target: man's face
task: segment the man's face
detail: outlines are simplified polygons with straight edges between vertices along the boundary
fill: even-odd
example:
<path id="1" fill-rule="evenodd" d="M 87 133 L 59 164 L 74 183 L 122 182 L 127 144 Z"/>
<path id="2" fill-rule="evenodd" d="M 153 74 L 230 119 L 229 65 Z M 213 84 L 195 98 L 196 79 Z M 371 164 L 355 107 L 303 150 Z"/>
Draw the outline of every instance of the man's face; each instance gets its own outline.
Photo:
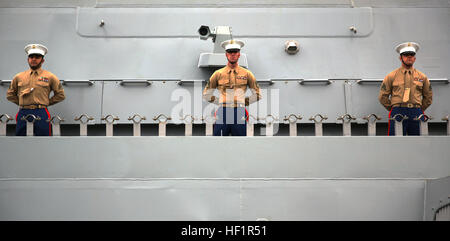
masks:
<path id="1" fill-rule="evenodd" d="M 400 58 L 404 64 L 408 66 L 412 66 L 415 62 L 416 59 L 415 54 L 414 52 L 406 52 L 402 54 L 401 53 Z"/>
<path id="2" fill-rule="evenodd" d="M 240 56 L 240 51 L 236 49 L 231 49 L 233 50 L 227 50 L 226 52 L 226 56 L 228 60 L 231 64 L 233 64 L 237 63 L 238 60 Z"/>
<path id="3" fill-rule="evenodd" d="M 31 69 L 35 70 L 40 68 L 44 62 L 43 56 L 38 54 L 32 54 L 28 56 L 28 63 Z"/>

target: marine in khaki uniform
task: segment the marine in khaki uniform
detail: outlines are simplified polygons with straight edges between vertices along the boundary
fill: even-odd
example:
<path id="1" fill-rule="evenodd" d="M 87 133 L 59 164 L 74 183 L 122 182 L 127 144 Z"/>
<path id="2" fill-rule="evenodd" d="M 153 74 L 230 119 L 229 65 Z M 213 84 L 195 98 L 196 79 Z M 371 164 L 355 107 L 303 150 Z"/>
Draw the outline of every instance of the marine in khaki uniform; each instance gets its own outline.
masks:
<path id="1" fill-rule="evenodd" d="M 402 64 L 402 66 L 388 74 L 384 79 L 379 92 L 379 101 L 389 112 L 389 119 L 397 114 L 405 115 L 409 118 L 403 121 L 403 131 L 404 135 L 420 135 L 419 121 L 413 119 L 420 116 L 432 103 L 432 90 L 430 82 L 426 75 L 413 67 L 416 59 L 415 55 L 419 49 L 419 44 L 412 42 L 408 42 L 398 45 L 395 49 L 400 54 L 399 58 Z M 393 127 L 394 121 L 390 119 L 388 135 L 395 135 L 395 130 Z"/>
<path id="2" fill-rule="evenodd" d="M 26 121 L 21 120 L 22 116 L 32 114 L 41 118 L 41 120 L 34 123 L 34 135 L 41 136 L 47 136 L 51 135 L 51 130 L 50 125 L 52 125 L 45 121 L 51 118 L 47 108 L 47 106 L 53 105 L 65 99 L 65 94 L 59 79 L 52 73 L 41 68 L 44 61 L 44 56 L 48 51 L 45 46 L 38 44 L 30 44 L 25 47 L 25 51 L 28 56 L 28 62 L 30 69 L 16 75 L 13 79 L 7 92 L 7 99 L 19 106 L 19 111 L 16 116 L 16 135 L 23 136 L 26 134 Z M 51 90 L 55 94 L 50 98 Z"/>
<path id="3" fill-rule="evenodd" d="M 228 40 L 221 43 L 225 51 L 228 62 L 226 66 L 214 72 L 206 86 L 203 92 L 203 97 L 206 101 L 218 104 L 220 106 L 216 113 L 216 122 L 214 126 L 214 136 L 226 136 L 230 135 L 237 136 L 246 136 L 246 121 L 248 117 L 245 107 L 261 99 L 260 89 L 254 76 L 250 71 L 238 65 L 238 60 L 240 56 L 240 51 L 244 44 L 241 40 Z M 249 97 L 245 96 L 248 86 L 253 94 Z M 213 95 L 214 89 L 219 89 L 219 98 Z"/>

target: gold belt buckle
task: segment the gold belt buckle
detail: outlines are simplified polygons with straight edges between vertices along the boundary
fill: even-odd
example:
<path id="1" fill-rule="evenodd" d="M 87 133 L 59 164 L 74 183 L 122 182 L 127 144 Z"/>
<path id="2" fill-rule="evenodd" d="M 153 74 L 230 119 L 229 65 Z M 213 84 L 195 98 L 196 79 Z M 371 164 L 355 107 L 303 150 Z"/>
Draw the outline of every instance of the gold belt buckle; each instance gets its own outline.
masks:
<path id="1" fill-rule="evenodd" d="M 415 106 L 411 103 L 408 103 L 407 106 L 409 108 L 413 108 Z"/>

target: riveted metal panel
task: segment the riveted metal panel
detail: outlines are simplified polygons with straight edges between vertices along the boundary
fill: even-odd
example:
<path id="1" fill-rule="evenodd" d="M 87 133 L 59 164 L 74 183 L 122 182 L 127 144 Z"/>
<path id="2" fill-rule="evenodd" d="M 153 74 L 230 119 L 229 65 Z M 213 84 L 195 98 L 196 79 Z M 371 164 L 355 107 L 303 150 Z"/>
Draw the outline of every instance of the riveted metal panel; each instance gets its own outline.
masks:
<path id="1" fill-rule="evenodd" d="M 94 118 L 94 120 L 88 123 L 100 123 L 101 119 L 102 100 L 103 83 L 100 81 L 92 81 L 91 84 L 81 83 L 72 83 L 63 85 L 64 91 L 66 96 L 65 100 L 53 106 L 50 106 L 49 109 L 51 115 L 58 115 L 66 120 L 62 123 L 69 124 L 79 124 L 80 122 L 73 120 L 83 114 L 86 114 Z M 69 81 L 65 82 L 68 83 Z"/>
<path id="2" fill-rule="evenodd" d="M 216 181 L 210 180 L 159 180 L 95 179 L 66 179 L 62 180 L 16 180 L 0 181 L 0 220 L 240 220 L 240 197 L 239 182 L 231 180 Z"/>
<path id="3" fill-rule="evenodd" d="M 424 196 L 424 180 L 361 180 L 278 180 L 256 181 L 242 181 L 242 201 L 243 205 L 242 220 L 250 220 L 264 219 L 271 220 L 402 220 L 417 221 L 422 220 Z"/>
<path id="4" fill-rule="evenodd" d="M 9 83 L 4 83 L 0 85 L 0 114 L 7 114 L 14 117 L 14 121 L 9 123 L 15 123 L 15 117 L 18 112 L 19 108 L 18 105 L 8 101 L 6 98 L 7 91 L 10 85 Z"/>
<path id="5" fill-rule="evenodd" d="M 372 8 L 334 8 L 330 9 L 324 8 L 125 8 L 121 9 L 115 8 L 79 8 L 77 18 L 77 33 L 85 37 L 197 37 L 197 30 L 201 25 L 220 26 L 233 26 L 233 37 L 287 37 L 291 36 L 302 37 L 356 37 L 368 36 L 373 30 Z M 352 25 L 358 28 L 357 34 L 348 30 Z M 105 22 L 105 26 L 99 27 L 101 19 Z"/>
<path id="6" fill-rule="evenodd" d="M 450 203 L 450 176 L 443 178 L 428 180 L 426 182 L 426 192 L 425 201 L 424 220 L 431 221 L 435 220 L 436 216 L 435 216 L 438 211 L 443 211 L 439 209 Z M 447 218 L 450 216 L 447 214 Z"/>
<path id="7" fill-rule="evenodd" d="M 155 137 L 60 137 L 56 138 L 44 137 L 0 137 L 0 150 L 2 154 L 0 161 L 0 178 L 142 178 L 146 177 L 159 178 L 175 178 L 179 177 L 200 178 L 371 178 L 439 178 L 448 176 L 450 172 L 449 153 L 450 138 L 445 136 L 411 137 L 311 137 L 305 136 L 293 137 Z M 21 150 L 26 145 L 27 151 Z M 40 153 L 38 158 L 34 153 Z"/>

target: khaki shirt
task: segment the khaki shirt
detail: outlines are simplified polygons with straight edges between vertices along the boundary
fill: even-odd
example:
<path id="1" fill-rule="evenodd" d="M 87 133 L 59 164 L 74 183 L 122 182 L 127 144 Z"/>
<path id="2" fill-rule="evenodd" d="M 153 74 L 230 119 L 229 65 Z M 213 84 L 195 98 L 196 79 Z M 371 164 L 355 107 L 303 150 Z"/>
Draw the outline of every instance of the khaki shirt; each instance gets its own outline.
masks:
<path id="1" fill-rule="evenodd" d="M 387 110 L 391 110 L 393 105 L 400 104 L 409 104 L 420 105 L 422 110 L 427 109 L 432 103 L 432 90 L 430 82 L 426 75 L 414 68 L 408 69 L 401 67 L 391 72 L 385 77 L 381 86 L 378 98 L 380 102 Z M 409 97 L 404 96 L 406 88 L 410 88 Z M 404 99 L 409 99 L 405 102 L 403 102 Z"/>
<path id="2" fill-rule="evenodd" d="M 59 79 L 55 75 L 48 71 L 42 69 L 34 70 L 30 69 L 16 75 L 13 79 L 7 92 L 7 99 L 12 102 L 20 106 L 33 105 L 40 105 L 49 106 L 57 103 L 65 99 L 65 94 Z M 49 99 L 50 91 L 54 91 L 54 95 Z"/>
<path id="3" fill-rule="evenodd" d="M 232 70 L 228 65 L 214 72 L 214 73 L 211 77 L 208 83 L 207 83 L 203 92 L 203 97 L 206 101 L 211 102 L 218 104 L 231 104 L 236 106 L 236 104 L 243 104 L 248 105 L 257 101 L 261 99 L 260 89 L 254 76 L 250 71 L 246 69 L 238 66 Z M 212 95 L 215 88 L 219 90 L 220 94 L 219 99 Z M 248 97 L 244 97 L 248 86 L 252 92 L 252 96 Z"/>

